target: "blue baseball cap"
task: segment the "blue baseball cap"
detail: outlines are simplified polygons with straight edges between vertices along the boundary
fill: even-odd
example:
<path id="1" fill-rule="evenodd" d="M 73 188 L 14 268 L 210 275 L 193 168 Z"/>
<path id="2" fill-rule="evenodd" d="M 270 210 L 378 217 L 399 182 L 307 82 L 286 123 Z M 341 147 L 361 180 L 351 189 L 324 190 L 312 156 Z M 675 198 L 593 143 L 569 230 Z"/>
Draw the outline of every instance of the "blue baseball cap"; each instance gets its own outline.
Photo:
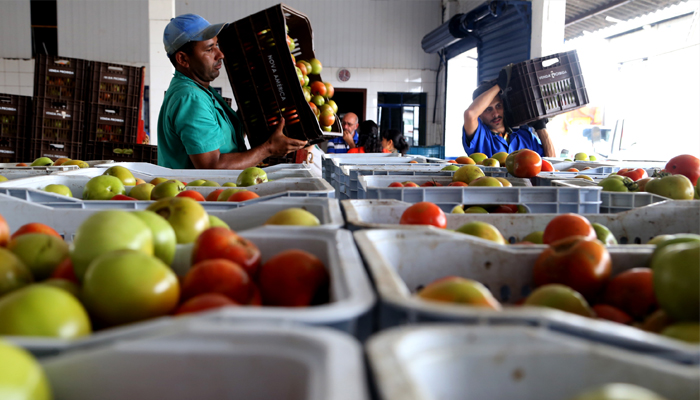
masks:
<path id="1" fill-rule="evenodd" d="M 172 19 L 166 27 L 164 31 L 163 40 L 166 52 L 169 57 L 176 53 L 182 46 L 191 41 L 202 41 L 211 39 L 217 36 L 220 32 L 229 23 L 211 24 L 201 16 L 193 14 L 184 14 Z"/>

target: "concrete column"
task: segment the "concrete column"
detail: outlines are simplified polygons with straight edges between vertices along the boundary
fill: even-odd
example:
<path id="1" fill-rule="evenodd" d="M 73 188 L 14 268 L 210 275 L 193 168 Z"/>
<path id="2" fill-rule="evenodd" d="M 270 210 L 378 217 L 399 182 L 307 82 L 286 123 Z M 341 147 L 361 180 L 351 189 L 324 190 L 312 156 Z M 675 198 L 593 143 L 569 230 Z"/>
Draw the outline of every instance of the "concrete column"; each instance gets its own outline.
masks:
<path id="1" fill-rule="evenodd" d="M 168 87 L 174 73 L 174 69 L 167 56 L 163 43 L 163 36 L 164 30 L 171 18 L 175 18 L 175 0 L 148 0 L 149 10 L 149 64 L 147 72 L 149 76 L 149 125 L 150 143 L 157 146 L 157 131 L 159 111 L 164 98 L 164 94 Z"/>
<path id="2" fill-rule="evenodd" d="M 531 53 L 530 58 L 536 58 L 556 53 L 563 51 L 565 32 L 566 0 L 532 0 L 532 21 L 531 44 Z"/>

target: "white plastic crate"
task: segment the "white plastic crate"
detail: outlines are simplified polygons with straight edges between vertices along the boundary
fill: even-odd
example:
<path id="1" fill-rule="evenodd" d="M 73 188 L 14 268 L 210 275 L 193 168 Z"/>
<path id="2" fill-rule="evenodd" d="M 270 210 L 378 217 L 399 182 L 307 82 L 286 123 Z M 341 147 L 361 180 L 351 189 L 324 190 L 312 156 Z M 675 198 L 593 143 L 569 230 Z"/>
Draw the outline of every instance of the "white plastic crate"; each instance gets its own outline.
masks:
<path id="1" fill-rule="evenodd" d="M 209 400 L 232 399 L 261 400 L 281 399 L 294 400 L 368 400 L 362 349 L 359 343 L 351 337 L 332 330 L 291 325 L 261 324 L 212 324 L 199 321 L 171 333 L 141 340 L 117 343 L 109 346 L 60 356 L 42 362 L 56 400 L 102 400 L 119 399 L 146 400 L 157 399 L 180 400 Z"/>
<path id="2" fill-rule="evenodd" d="M 436 321 L 451 321 L 474 325 L 499 324 L 539 326 L 581 337 L 592 341 L 609 344 L 681 362 L 696 364 L 700 363 L 700 347 L 639 330 L 632 327 L 603 320 L 597 320 L 545 307 L 519 307 L 511 305 L 527 297 L 533 288 L 532 271 L 535 261 L 542 252 L 542 246 L 520 246 L 500 245 L 480 238 L 433 228 L 405 230 L 362 230 L 354 233 L 356 241 L 368 266 L 379 295 L 379 323 L 382 328 L 403 324 Z M 422 300 L 413 294 L 419 288 L 440 278 L 453 275 L 475 280 L 485 285 L 504 306 L 502 312 L 471 306 Z M 611 246 L 607 248 L 612 258 L 612 276 L 632 268 L 648 266 L 654 246 Z"/>
<path id="3" fill-rule="evenodd" d="M 155 164 L 138 162 L 123 162 L 115 163 L 102 163 L 94 165 L 94 167 L 101 168 L 108 168 L 117 165 L 122 166 L 133 172 L 148 175 L 155 177 L 162 175 L 168 175 L 172 176 L 177 175 L 182 176 L 195 177 L 195 179 L 201 175 L 206 176 L 226 176 L 232 173 L 238 174 L 241 170 L 230 170 L 212 169 L 208 170 L 186 169 L 173 169 L 160 166 Z M 309 169 L 309 165 L 302 163 L 297 164 L 280 164 L 263 168 L 268 173 L 288 169 Z"/>
<path id="4" fill-rule="evenodd" d="M 256 193 L 261 197 L 245 202 L 249 203 L 264 201 L 278 197 L 335 197 L 335 189 L 323 179 L 317 178 L 286 178 L 243 188 Z M 54 175 L 21 179 L 0 183 L 0 191 L 6 188 L 31 190 L 38 191 L 50 184 L 62 184 L 69 188 L 75 198 L 80 199 L 82 195 L 84 186 L 92 177 L 81 175 Z M 222 187 L 189 187 L 188 190 L 194 190 L 205 196 Z M 227 179 L 217 178 L 212 179 L 224 182 Z M 126 186 L 127 194 L 133 186 Z M 283 170 L 277 173 L 284 173 Z"/>
<path id="5" fill-rule="evenodd" d="M 76 165 L 49 166 L 33 166 L 19 167 L 12 163 L 0 163 L 0 175 L 7 173 L 10 171 L 22 171 L 26 172 L 31 171 L 39 171 L 47 173 L 51 173 L 65 171 L 76 170 L 80 168 Z"/>
<path id="6" fill-rule="evenodd" d="M 25 223 L 40 222 L 53 228 L 66 239 L 71 240 L 76 230 L 90 215 L 106 209 L 137 210 L 144 210 L 152 203 L 147 201 L 99 201 L 45 202 L 52 199 L 47 196 L 39 203 L 3 194 L 0 189 L 0 213 L 6 220 L 12 233 Z M 338 200 L 329 198 L 285 197 L 279 197 L 263 202 L 254 203 L 218 202 L 204 202 L 200 203 L 209 214 L 218 217 L 236 231 L 247 230 L 262 226 L 275 212 L 294 207 L 303 208 L 316 216 L 321 223 L 321 228 L 343 228 L 344 222 Z M 48 195 L 67 197 L 48 193 Z"/>
<path id="7" fill-rule="evenodd" d="M 601 187 L 517 187 L 462 187 L 440 187 L 396 188 L 387 186 L 398 179 L 391 176 L 359 176 L 358 181 L 358 199 L 393 199 L 413 203 L 424 201 L 433 202 L 445 208 L 459 204 L 522 204 L 527 206 L 532 213 L 599 213 Z M 518 178 L 508 178 L 520 185 L 530 185 L 529 180 Z M 442 183 L 444 178 L 435 180 Z"/>
<path id="8" fill-rule="evenodd" d="M 235 323 L 240 320 L 289 322 L 332 327 L 361 338 L 367 338 L 373 329 L 371 311 L 376 299 L 351 233 L 341 229 L 311 229 L 296 227 L 267 226 L 240 232 L 242 236 L 252 241 L 261 251 L 263 263 L 280 252 L 291 249 L 299 249 L 307 251 L 319 258 L 328 270 L 330 277 L 330 298 L 328 303 L 311 307 L 233 307 L 193 314 L 191 318 L 205 319 L 222 323 Z M 161 318 L 98 331 L 89 336 L 73 340 L 62 340 L 50 338 L 4 336 L 0 338 L 9 340 L 35 354 L 50 355 L 95 345 L 107 343 L 153 333 L 157 330 L 172 328 L 171 323 L 184 317 L 161 317 Z M 175 260 L 171 267 L 180 276 L 184 276 L 190 268 L 192 245 L 177 245 Z"/>
<path id="9" fill-rule="evenodd" d="M 585 172 L 543 172 L 534 177 L 530 178 L 533 186 L 551 186 L 555 185 L 552 182 L 556 180 L 577 180 L 583 178 L 579 178 L 573 179 L 577 176 L 581 175 L 585 175 L 593 179 L 593 182 L 596 183 L 605 178 L 609 176 L 609 174 L 602 173 L 590 174 L 592 173 L 587 174 Z"/>
<path id="10" fill-rule="evenodd" d="M 398 154 L 386 153 L 365 153 L 361 154 L 353 154 L 325 155 L 323 161 L 323 167 L 324 179 L 330 181 L 337 178 L 334 176 L 342 172 L 338 169 L 344 165 L 372 165 L 372 166 L 408 164 L 414 161 L 418 163 L 436 163 L 443 164 L 447 162 L 441 159 L 419 156 L 416 155 L 402 156 Z"/>
<path id="11" fill-rule="evenodd" d="M 452 400 L 568 400 L 582 392 L 609 383 L 631 383 L 651 390 L 668 399 L 681 400 L 696 400 L 700 391 L 700 374 L 697 368 L 675 364 L 653 357 L 589 342 L 556 332 L 530 327 L 487 327 L 432 324 L 386 331 L 373 336 L 366 345 L 369 362 L 381 400 L 420 400 L 429 399 Z"/>
<path id="12" fill-rule="evenodd" d="M 644 244 L 654 237 L 663 234 L 691 233 L 700 234 L 700 206 L 691 202 L 670 200 L 648 206 L 613 214 L 582 214 L 592 223 L 599 223 L 609 228 L 620 244 Z M 349 230 L 368 229 L 403 229 L 424 228 L 419 225 L 399 225 L 401 215 L 411 204 L 394 200 L 345 200 L 341 202 L 345 213 L 347 226 Z M 557 214 L 456 214 L 446 213 L 447 221 L 447 229 L 456 229 L 465 224 L 474 221 L 488 222 L 498 228 L 511 244 L 520 241 L 531 232 L 543 230 Z"/>
<path id="13" fill-rule="evenodd" d="M 199 179 L 204 179 L 214 181 L 220 184 L 228 182 L 235 183 L 242 170 L 174 170 L 166 169 L 168 174 L 153 175 L 136 170 L 130 170 L 135 177 L 145 180 L 147 182 L 157 177 L 180 180 L 184 182 L 188 182 Z M 267 176 L 269 180 L 277 180 L 287 178 L 313 178 L 314 176 L 310 170 L 305 168 L 298 168 L 296 169 L 277 169 L 267 172 Z M 95 168 L 91 168 L 74 170 L 60 173 L 60 175 L 93 177 L 103 175 L 109 167 L 99 167 Z"/>
<path id="14" fill-rule="evenodd" d="M 352 165 L 340 167 L 340 173 L 336 174 L 334 182 L 337 191 L 345 193 L 350 198 L 357 198 L 358 177 L 362 175 L 422 176 L 453 176 L 454 171 L 441 171 L 445 166 L 456 165 L 451 163 L 433 164 L 428 165 L 422 164 L 417 165 L 413 164 L 389 166 L 362 166 Z M 489 167 L 479 166 L 484 172 L 486 176 L 499 177 L 505 177 L 508 175 L 505 168 L 497 167 Z"/>
<path id="15" fill-rule="evenodd" d="M 668 198 L 654 194 L 645 192 L 617 192 L 601 191 L 601 198 L 600 213 L 616 213 L 650 205 L 656 203 L 670 200 Z M 599 187 L 596 183 L 581 179 L 575 180 L 560 180 L 552 181 L 552 185 L 558 187 L 566 187 L 570 188 L 583 187 Z"/>
<path id="16" fill-rule="evenodd" d="M 355 158 L 353 159 L 366 158 L 363 156 L 372 157 L 398 157 L 400 154 L 390 153 L 374 153 L 364 154 L 342 153 L 326 153 L 322 155 L 322 170 L 323 178 L 330 182 L 331 178 L 332 167 L 333 165 L 332 160 L 336 158 L 349 158 L 347 159 Z"/>

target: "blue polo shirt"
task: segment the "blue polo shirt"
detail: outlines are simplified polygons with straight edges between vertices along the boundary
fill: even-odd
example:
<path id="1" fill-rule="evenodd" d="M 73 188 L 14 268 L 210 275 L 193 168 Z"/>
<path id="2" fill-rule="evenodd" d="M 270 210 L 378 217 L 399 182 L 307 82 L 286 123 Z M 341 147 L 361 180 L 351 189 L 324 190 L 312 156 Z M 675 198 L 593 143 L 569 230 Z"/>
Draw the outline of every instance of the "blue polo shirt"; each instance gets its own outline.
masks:
<path id="1" fill-rule="evenodd" d="M 342 137 L 336 137 L 328 140 L 326 153 L 347 153 L 349 149 L 346 143 Z M 356 145 L 358 140 L 358 134 L 359 133 L 355 132 L 353 139 Z"/>
<path id="2" fill-rule="evenodd" d="M 490 157 L 494 154 L 500 152 L 510 153 L 514 151 L 527 148 L 532 150 L 543 156 L 543 148 L 540 140 L 534 132 L 528 127 L 521 127 L 509 134 L 509 140 L 508 142 L 503 138 L 491 132 L 489 128 L 479 119 L 477 128 L 470 141 L 467 136 L 463 126 L 462 128 L 463 138 L 463 147 L 467 154 L 478 153 L 483 153 Z"/>

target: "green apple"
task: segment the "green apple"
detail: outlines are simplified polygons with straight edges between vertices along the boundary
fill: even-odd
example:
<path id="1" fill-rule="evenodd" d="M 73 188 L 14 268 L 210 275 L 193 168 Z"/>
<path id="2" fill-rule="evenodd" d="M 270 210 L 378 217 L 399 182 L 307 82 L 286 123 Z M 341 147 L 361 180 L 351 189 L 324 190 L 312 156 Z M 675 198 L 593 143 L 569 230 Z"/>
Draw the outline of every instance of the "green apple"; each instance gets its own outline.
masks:
<path id="1" fill-rule="evenodd" d="M 45 374 L 40 364 L 30 353 L 23 349 L 10 343 L 4 341 L 0 341 L 0 373 L 0 393 L 4 399 L 21 400 L 51 400 L 52 396 L 50 386 Z"/>
<path id="2" fill-rule="evenodd" d="M 153 189 L 151 193 L 151 200 L 158 200 L 170 197 L 174 197 L 181 192 L 185 190 L 185 186 L 182 182 L 173 179 L 157 184 Z"/>
<path id="3" fill-rule="evenodd" d="M 31 284 L 34 280 L 31 272 L 26 265 L 22 262 L 20 258 L 7 249 L 0 247 L 0 296 L 25 286 Z"/>
<path id="4" fill-rule="evenodd" d="M 655 393 L 645 388 L 635 385 L 627 383 L 609 383 L 587 391 L 578 395 L 570 400 L 666 400 L 666 399 Z"/>
<path id="5" fill-rule="evenodd" d="M 122 181 L 125 186 L 132 186 L 136 185 L 136 179 L 132 173 L 126 168 L 122 166 L 113 166 L 109 168 L 105 171 L 103 175 L 108 175 L 116 177 Z"/>
<path id="6" fill-rule="evenodd" d="M 209 228 L 210 224 L 208 214 L 199 202 L 187 197 L 176 197 L 172 198 L 168 198 L 157 201 L 148 207 L 146 211 L 152 211 L 158 214 L 167 220 L 174 229 L 177 239 L 177 244 L 191 243 L 205 230 Z"/>
<path id="7" fill-rule="evenodd" d="M 230 229 L 230 226 L 219 218 L 213 215 L 209 214 L 209 217 L 210 227 L 223 227 L 229 229 Z"/>
<path id="8" fill-rule="evenodd" d="M 477 213 L 488 214 L 488 212 L 485 208 L 478 206 L 471 206 L 464 209 L 463 213 Z"/>
<path id="9" fill-rule="evenodd" d="M 497 178 L 493 177 L 482 177 L 474 180 L 469 183 L 470 186 L 475 187 L 503 187 L 503 184 Z"/>
<path id="10" fill-rule="evenodd" d="M 188 183 L 186 186 L 191 187 L 203 186 L 201 185 L 206 181 L 203 179 L 196 179 L 198 180 L 194 180 Z"/>
<path id="11" fill-rule="evenodd" d="M 457 165 L 449 165 L 442 168 L 441 171 L 457 171 L 460 167 Z"/>
<path id="12" fill-rule="evenodd" d="M 214 181 L 208 180 L 204 180 L 204 183 L 200 186 L 209 187 L 219 187 L 222 186 L 218 183 Z"/>
<path id="13" fill-rule="evenodd" d="M 154 255 L 167 265 L 171 265 L 174 259 L 176 250 L 177 240 L 175 232 L 167 220 L 154 212 L 148 211 L 135 211 L 131 213 L 142 220 L 149 228 L 153 235 Z"/>
<path id="14" fill-rule="evenodd" d="M 246 189 L 237 189 L 229 188 L 231 189 L 226 189 L 222 191 L 219 195 L 217 199 L 217 201 L 227 201 L 230 196 L 240 191 L 244 191 Z"/>
<path id="15" fill-rule="evenodd" d="M 480 221 L 473 221 L 461 226 L 455 231 L 458 232 L 470 235 L 475 236 L 501 244 L 508 244 L 498 229 L 494 226 L 488 223 Z"/>
<path id="16" fill-rule="evenodd" d="M 148 183 L 142 183 L 133 187 L 129 192 L 129 196 L 137 199 L 138 200 L 151 200 L 151 194 L 156 185 Z"/>
<path id="17" fill-rule="evenodd" d="M 74 237 L 70 255 L 77 278 L 81 281 L 90 263 L 101 254 L 120 249 L 129 249 L 138 250 L 150 255 L 154 254 L 153 236 L 148 226 L 139 218 L 127 211 L 113 210 L 104 210 L 96 213 L 88 217 L 77 229 Z"/>
<path id="18" fill-rule="evenodd" d="M 679 322 L 688 321 L 697 322 L 700 317 L 700 273 L 700 242 L 689 242 L 669 245 L 654 252 L 651 263 L 651 267 L 653 271 L 653 287 L 660 308 L 666 311 L 673 320 Z"/>
<path id="19" fill-rule="evenodd" d="M 613 245 L 617 245 L 618 243 L 614 235 L 608 228 L 601 224 L 597 223 L 591 223 L 594 229 L 598 240 L 605 244 L 606 246 Z"/>
<path id="20" fill-rule="evenodd" d="M 44 189 L 44 191 L 49 192 L 55 193 L 66 196 L 71 197 L 72 197 L 72 193 L 70 189 L 66 186 L 61 184 L 48 184 Z"/>
<path id="21" fill-rule="evenodd" d="M 30 165 L 31 166 L 49 166 L 53 165 L 53 161 L 50 158 L 46 157 L 40 157 L 33 161 Z"/>
<path id="22" fill-rule="evenodd" d="M 464 206 L 462 205 L 456 205 L 451 211 L 451 213 L 458 214 L 463 214 L 465 213 Z"/>
<path id="23" fill-rule="evenodd" d="M 37 284 L 46 285 L 62 289 L 73 295 L 74 297 L 79 298 L 80 289 L 78 285 L 75 283 L 66 279 L 58 278 L 48 279 L 43 281 Z"/>
<path id="24" fill-rule="evenodd" d="M 574 159 L 576 161 L 585 161 L 589 159 L 589 156 L 585 153 L 581 152 L 575 154 Z"/>
<path id="25" fill-rule="evenodd" d="M 40 233 L 28 233 L 16 237 L 8 243 L 7 249 L 17 256 L 31 272 L 36 280 L 43 280 L 49 278 L 57 266 L 69 256 L 69 245 L 62 238 L 51 235 Z"/>
<path id="26" fill-rule="evenodd" d="M 283 210 L 276 213 L 265 222 L 265 225 L 285 225 L 308 226 L 320 226 L 320 221 L 316 216 L 308 211 L 300 208 L 288 208 L 290 209 Z"/>
<path id="27" fill-rule="evenodd" d="M 266 172 L 263 169 L 255 167 L 250 167 L 242 171 L 239 175 L 236 182 L 237 186 L 242 187 L 252 186 L 258 184 L 263 183 L 268 181 Z"/>
<path id="28" fill-rule="evenodd" d="M 104 253 L 91 263 L 84 277 L 81 297 L 87 308 L 96 319 L 108 325 L 118 325 L 166 315 L 177 306 L 180 292 L 178 278 L 170 267 L 157 258 L 138 251 L 125 249 Z"/>
<path id="29" fill-rule="evenodd" d="M 148 183 L 150 183 L 154 185 L 154 186 L 167 181 L 169 180 L 167 178 L 157 177 L 153 179 Z"/>
<path id="30" fill-rule="evenodd" d="M 83 195 L 82 196 L 83 200 L 109 200 L 116 195 L 121 194 L 126 194 L 126 190 L 121 180 L 113 176 L 106 175 L 102 175 L 93 178 L 88 181 L 83 191 Z"/>
<path id="31" fill-rule="evenodd" d="M 224 187 L 237 187 L 236 183 L 231 182 L 227 182 L 222 185 Z"/>
<path id="32" fill-rule="evenodd" d="M 460 181 L 469 184 L 474 180 L 485 175 L 481 169 L 477 166 L 473 165 L 465 165 L 456 170 L 452 178 L 453 181 Z"/>
<path id="33" fill-rule="evenodd" d="M 527 235 L 521 240 L 524 241 L 530 242 L 536 244 L 543 244 L 543 231 L 534 231 Z"/>
<path id="34" fill-rule="evenodd" d="M 45 336 L 66 339 L 72 339 L 91 334 L 91 324 L 87 312 L 79 301 L 65 290 L 41 284 L 34 284 L 15 291 L 0 298 L 0 335 L 35 336 Z"/>
<path id="35" fill-rule="evenodd" d="M 523 305 L 532 306 L 538 306 L 552 308 L 580 315 L 586 317 L 594 318 L 595 314 L 583 296 L 579 293 L 567 286 L 559 284 L 547 284 L 538 288 L 529 295 Z"/>

